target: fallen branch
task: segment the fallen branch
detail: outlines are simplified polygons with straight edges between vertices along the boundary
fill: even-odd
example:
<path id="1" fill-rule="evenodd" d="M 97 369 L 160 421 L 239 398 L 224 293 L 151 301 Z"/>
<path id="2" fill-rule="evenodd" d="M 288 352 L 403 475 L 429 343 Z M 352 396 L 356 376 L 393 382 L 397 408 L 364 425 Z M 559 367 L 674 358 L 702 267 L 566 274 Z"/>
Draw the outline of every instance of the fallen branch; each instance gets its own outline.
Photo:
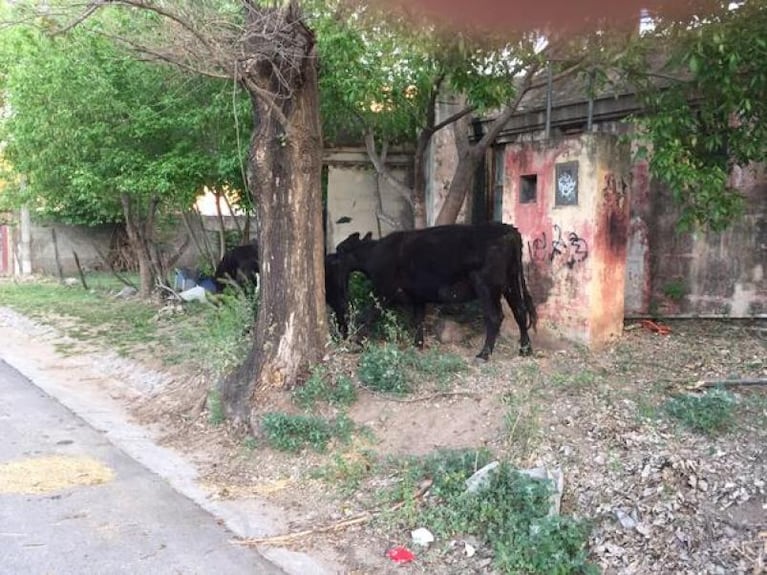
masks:
<path id="1" fill-rule="evenodd" d="M 330 524 L 313 528 L 307 529 L 297 532 L 268 537 L 236 539 L 232 542 L 246 546 L 253 546 L 265 544 L 274 545 L 286 543 L 311 535 L 328 532 L 341 530 L 354 525 L 364 524 L 383 512 L 383 509 L 378 511 L 364 512 L 353 517 L 335 522 Z M 433 483 L 432 480 L 428 480 L 423 483 L 418 491 L 415 495 L 415 499 L 420 499 L 426 493 Z M 405 503 L 404 499 L 388 509 L 389 513 L 395 511 L 402 507 Z"/>
<path id="2" fill-rule="evenodd" d="M 360 385 L 361 388 L 374 395 L 383 399 L 401 403 L 412 403 L 431 400 L 446 397 L 460 396 L 473 397 L 482 395 L 481 393 L 468 391 L 438 392 L 428 395 L 410 398 L 400 398 L 391 394 L 384 393 L 370 388 L 364 385 Z"/>
<path id="3" fill-rule="evenodd" d="M 767 378 L 747 378 L 739 379 L 732 378 L 734 379 L 712 380 L 702 380 L 695 383 L 690 386 L 691 389 L 697 389 L 721 386 L 756 386 L 767 385 Z"/>

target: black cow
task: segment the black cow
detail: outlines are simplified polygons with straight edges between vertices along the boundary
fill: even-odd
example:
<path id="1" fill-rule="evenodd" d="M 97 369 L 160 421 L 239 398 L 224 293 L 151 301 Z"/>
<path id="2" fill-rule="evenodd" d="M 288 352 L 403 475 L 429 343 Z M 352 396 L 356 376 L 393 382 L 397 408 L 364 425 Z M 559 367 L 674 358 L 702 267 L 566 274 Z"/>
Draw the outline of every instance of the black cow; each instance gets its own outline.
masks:
<path id="1" fill-rule="evenodd" d="M 536 311 L 525 281 L 522 264 L 522 240 L 519 231 L 512 225 L 497 223 L 475 225 L 450 225 L 392 233 L 379 240 L 373 240 L 370 233 L 362 238 L 355 232 L 337 246 L 340 273 L 346 274 L 345 279 L 333 278 L 330 285 L 346 282 L 351 271 L 361 271 L 371 280 L 376 295 L 383 305 L 402 304 L 412 306 L 417 328 L 415 342 L 419 347 L 423 345 L 423 324 L 426 303 L 457 303 L 478 300 L 482 307 L 486 331 L 485 342 L 477 357 L 487 360 L 492 352 L 503 319 L 501 296 L 506 298 L 520 330 L 520 355 L 530 355 L 532 351 L 528 330 L 537 323 Z M 345 314 L 348 302 L 344 300 L 343 309 L 335 309 L 337 315 Z"/>
<path id="2" fill-rule="evenodd" d="M 254 240 L 252 243 L 237 246 L 226 251 L 216 268 L 214 275 L 214 281 L 217 291 L 223 291 L 225 281 L 233 281 L 240 284 L 249 282 L 256 283 L 259 270 L 259 264 L 258 245 Z"/>
<path id="3" fill-rule="evenodd" d="M 214 281 L 217 291 L 222 291 L 226 280 L 238 283 L 248 282 L 257 283 L 257 276 L 260 270 L 257 241 L 251 243 L 235 247 L 228 250 L 219 263 L 214 274 Z M 347 285 L 339 283 L 336 278 L 348 277 L 349 272 L 345 272 L 345 263 L 337 254 L 328 254 L 325 258 L 326 299 L 332 310 L 345 309 L 345 304 L 348 300 Z M 345 338 L 348 334 L 348 325 L 345 313 L 335 313 L 340 334 Z M 328 284 L 335 281 L 333 285 Z"/>

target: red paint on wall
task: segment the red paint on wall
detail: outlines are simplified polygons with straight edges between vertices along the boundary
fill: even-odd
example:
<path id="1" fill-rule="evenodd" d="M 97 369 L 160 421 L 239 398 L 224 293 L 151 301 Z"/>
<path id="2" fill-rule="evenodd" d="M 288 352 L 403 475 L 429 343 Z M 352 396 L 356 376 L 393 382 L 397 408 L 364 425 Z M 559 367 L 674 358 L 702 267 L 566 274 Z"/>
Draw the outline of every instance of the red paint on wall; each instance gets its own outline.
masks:
<path id="1" fill-rule="evenodd" d="M 588 286 L 591 275 L 588 262 L 592 228 L 585 215 L 575 229 L 570 229 L 565 222 L 572 221 L 573 210 L 581 210 L 578 206 L 566 207 L 568 218 L 557 219 L 557 210 L 554 206 L 554 181 L 556 163 L 572 157 L 574 141 L 564 140 L 556 146 L 530 144 L 519 147 L 507 146 L 506 175 L 510 191 L 503 202 L 508 201 L 505 217 L 519 228 L 524 240 L 526 271 L 529 286 L 541 319 L 567 334 L 583 334 L 588 332 Z M 521 177 L 534 174 L 537 178 L 536 202 L 520 203 Z"/>

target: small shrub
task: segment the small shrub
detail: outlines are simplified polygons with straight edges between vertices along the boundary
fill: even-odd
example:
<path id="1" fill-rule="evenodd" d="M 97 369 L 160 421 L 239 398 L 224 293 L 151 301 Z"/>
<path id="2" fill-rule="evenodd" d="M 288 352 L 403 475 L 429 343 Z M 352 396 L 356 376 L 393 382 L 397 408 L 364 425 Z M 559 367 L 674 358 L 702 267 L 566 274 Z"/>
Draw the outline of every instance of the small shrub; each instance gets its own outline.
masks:
<path id="1" fill-rule="evenodd" d="M 330 463 L 313 472 L 312 477 L 323 480 L 340 490 L 343 494 L 348 496 L 354 494 L 359 488 L 363 480 L 368 477 L 375 466 L 375 456 L 374 452 L 363 450 L 362 451 L 344 454 L 335 454 Z"/>
<path id="2" fill-rule="evenodd" d="M 680 280 L 676 280 L 666 283 L 663 287 L 663 294 L 671 300 L 676 302 L 680 301 L 685 297 L 687 290 L 684 282 Z"/>
<path id="3" fill-rule="evenodd" d="M 354 424 L 347 416 L 342 415 L 330 422 L 317 416 L 291 415 L 275 412 L 264 414 L 261 425 L 268 443 L 273 448 L 282 451 L 297 452 L 307 446 L 319 452 L 324 451 L 331 440 L 336 437 L 342 441 L 349 441 L 354 430 Z"/>
<path id="4" fill-rule="evenodd" d="M 669 416 L 678 421 L 684 426 L 694 431 L 712 435 L 718 432 L 726 431 L 731 428 L 734 422 L 734 413 L 736 405 L 734 396 L 727 391 L 717 388 L 701 396 L 685 395 L 672 398 L 665 403 L 664 410 Z"/>
<path id="5" fill-rule="evenodd" d="M 315 366 L 310 377 L 304 384 L 293 391 L 293 397 L 296 404 L 305 409 L 311 408 L 319 401 L 324 401 L 332 405 L 348 406 L 356 401 L 357 391 L 352 380 L 347 376 L 341 375 L 334 382 L 331 376 L 323 366 Z"/>
<path id="6" fill-rule="evenodd" d="M 357 373 L 360 381 L 371 389 L 376 391 L 401 395 L 408 393 L 411 389 L 407 379 L 404 354 L 395 344 L 385 343 L 381 345 L 368 345 L 361 355 Z"/>
<path id="7" fill-rule="evenodd" d="M 464 359 L 455 354 L 442 352 L 438 350 L 430 350 L 426 352 L 420 353 L 411 350 L 407 357 L 407 362 L 415 371 L 433 378 L 440 384 L 446 384 L 454 374 L 468 370 L 467 364 Z"/>

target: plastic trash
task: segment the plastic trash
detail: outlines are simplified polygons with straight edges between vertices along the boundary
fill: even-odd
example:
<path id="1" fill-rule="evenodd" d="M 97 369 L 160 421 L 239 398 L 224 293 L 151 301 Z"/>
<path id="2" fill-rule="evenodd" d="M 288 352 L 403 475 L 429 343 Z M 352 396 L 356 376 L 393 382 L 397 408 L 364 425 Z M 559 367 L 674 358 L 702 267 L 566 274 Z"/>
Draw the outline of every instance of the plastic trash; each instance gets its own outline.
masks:
<path id="1" fill-rule="evenodd" d="M 386 556 L 393 561 L 397 563 L 407 563 L 412 562 L 415 558 L 414 554 L 409 550 L 402 546 L 396 546 L 386 551 Z"/>

